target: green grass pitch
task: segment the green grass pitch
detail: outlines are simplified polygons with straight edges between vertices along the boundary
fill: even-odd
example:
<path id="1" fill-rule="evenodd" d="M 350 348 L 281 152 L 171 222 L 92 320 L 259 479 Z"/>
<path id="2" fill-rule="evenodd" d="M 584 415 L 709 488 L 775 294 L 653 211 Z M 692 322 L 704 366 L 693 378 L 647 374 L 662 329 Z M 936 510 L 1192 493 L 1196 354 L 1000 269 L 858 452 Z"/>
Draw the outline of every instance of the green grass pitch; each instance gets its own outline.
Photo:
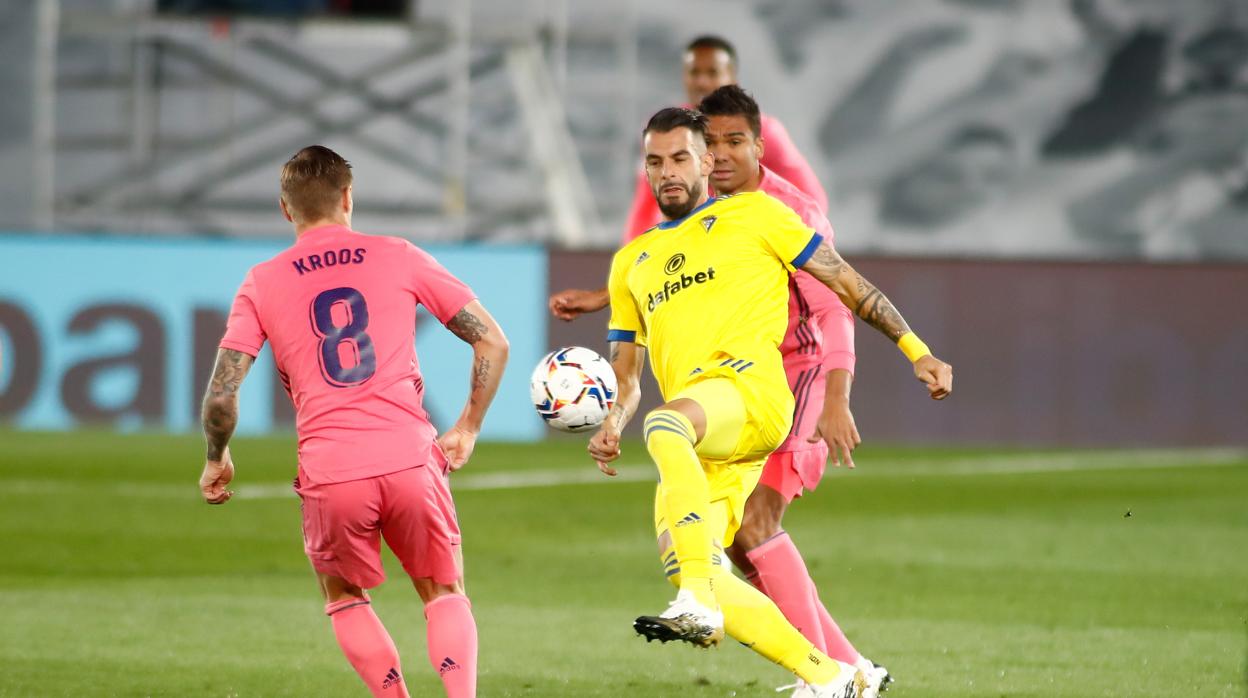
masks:
<path id="1" fill-rule="evenodd" d="M 897 679 L 891 698 L 1150 696 L 1242 697 L 1248 694 L 1248 456 L 1231 451 L 1037 452 L 861 448 L 856 473 L 832 472 L 817 493 L 794 504 L 786 526 L 804 552 L 828 606 L 863 653 L 889 666 Z M 224 507 L 208 507 L 196 498 L 202 446 L 195 437 L 93 433 L 31 434 L 0 430 L 0 696 L 364 696 L 366 692 L 336 647 L 301 548 L 297 500 L 286 491 L 294 470 L 293 438 L 239 439 L 234 446 L 239 497 Z M 653 487 L 639 444 L 625 445 L 626 480 L 604 483 L 584 455 L 584 440 L 559 439 L 536 445 L 484 444 L 454 484 L 465 541 L 468 586 L 481 633 L 480 696 L 770 697 L 788 674 L 732 642 L 712 651 L 644 643 L 630 631 L 633 616 L 660 611 L 674 593 L 662 579 L 650 528 Z M 425 655 L 424 623 L 418 599 L 392 557 L 386 559 L 390 580 L 374 592 L 375 607 L 397 640 L 413 695 L 442 695 Z"/>

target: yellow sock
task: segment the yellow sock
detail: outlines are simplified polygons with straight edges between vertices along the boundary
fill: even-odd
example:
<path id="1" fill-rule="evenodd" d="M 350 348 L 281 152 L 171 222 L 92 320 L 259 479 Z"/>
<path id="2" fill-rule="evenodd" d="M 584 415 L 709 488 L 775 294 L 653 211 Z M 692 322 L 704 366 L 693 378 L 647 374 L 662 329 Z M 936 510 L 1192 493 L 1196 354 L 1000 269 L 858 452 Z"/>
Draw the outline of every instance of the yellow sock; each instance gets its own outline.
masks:
<path id="1" fill-rule="evenodd" d="M 715 593 L 724 616 L 726 633 L 761 655 L 793 672 L 808 683 L 822 684 L 835 680 L 841 670 L 839 664 L 819 650 L 787 621 L 776 605 L 757 589 L 721 568 L 714 576 Z"/>
<path id="2" fill-rule="evenodd" d="M 659 471 L 660 479 L 660 495 L 658 499 L 667 522 L 680 571 L 681 589 L 691 591 L 699 602 L 713 609 L 717 607 L 712 582 L 712 555 L 714 547 L 708 521 L 710 491 L 705 472 L 694 449 L 695 436 L 692 424 L 684 415 L 672 410 L 654 410 L 647 417 L 642 428 L 647 448 Z"/>

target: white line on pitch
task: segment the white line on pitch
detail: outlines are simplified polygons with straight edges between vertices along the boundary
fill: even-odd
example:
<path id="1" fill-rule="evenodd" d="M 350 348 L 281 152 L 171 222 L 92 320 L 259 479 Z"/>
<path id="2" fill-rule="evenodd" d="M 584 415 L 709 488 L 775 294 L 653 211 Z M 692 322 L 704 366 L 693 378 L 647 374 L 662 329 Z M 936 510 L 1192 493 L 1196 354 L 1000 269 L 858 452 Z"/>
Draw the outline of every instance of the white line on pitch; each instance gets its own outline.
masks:
<path id="1" fill-rule="evenodd" d="M 1030 474 L 1057 472 L 1140 470 L 1228 466 L 1248 461 L 1248 451 L 1234 449 L 1087 451 L 974 456 L 951 459 L 929 459 L 921 456 L 875 460 L 861 459 L 854 472 L 845 471 L 840 477 L 896 478 Z M 619 464 L 617 477 L 606 477 L 591 464 L 577 468 L 570 468 L 471 473 L 471 466 L 464 472 L 452 475 L 452 491 L 480 491 L 653 481 L 657 478 L 653 464 Z M 104 496 L 151 498 L 196 498 L 198 494 L 193 480 L 185 486 L 148 483 L 97 482 L 39 479 L 0 479 L 0 494 L 53 494 L 91 492 Z M 295 494 L 288 483 L 246 484 L 245 473 L 234 486 L 239 499 L 293 498 Z M 828 466 L 829 473 L 842 470 Z"/>

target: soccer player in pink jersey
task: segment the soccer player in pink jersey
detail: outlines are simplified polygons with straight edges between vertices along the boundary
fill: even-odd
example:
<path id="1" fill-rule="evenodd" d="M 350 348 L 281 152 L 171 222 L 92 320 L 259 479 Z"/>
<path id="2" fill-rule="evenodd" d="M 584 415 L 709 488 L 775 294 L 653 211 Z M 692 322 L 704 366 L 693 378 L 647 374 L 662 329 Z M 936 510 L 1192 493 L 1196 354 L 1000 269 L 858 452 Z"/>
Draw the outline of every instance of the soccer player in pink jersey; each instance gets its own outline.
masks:
<path id="1" fill-rule="evenodd" d="M 719 87 L 736 83 L 738 64 L 736 49 L 726 40 L 718 36 L 706 35 L 695 38 L 687 45 L 683 59 L 682 76 L 688 107 L 695 105 Z M 815 202 L 821 215 L 827 213 L 828 197 L 811 167 L 799 151 L 781 121 L 764 113 L 760 117 L 761 136 L 768 145 L 762 157 L 763 166 L 798 188 Z M 626 244 L 663 220 L 644 169 L 638 168 L 634 194 L 620 245 Z M 606 287 L 594 290 L 568 289 L 552 294 L 548 305 L 555 317 L 570 321 L 582 313 L 598 311 L 606 307 L 609 301 Z"/>
<path id="2" fill-rule="evenodd" d="M 760 481 L 747 501 L 742 523 L 727 553 L 748 580 L 770 597 L 793 625 L 827 656 L 861 668 L 868 679 L 867 696 L 878 694 L 891 680 L 887 670 L 863 658 L 823 605 L 802 556 L 780 524 L 791 500 L 817 488 L 830 454 L 834 464 L 854 467 L 851 451 L 861 442 L 849 405 L 855 362 L 853 314 L 828 287 L 800 269 L 790 279 L 789 327 L 780 348 L 796 407 L 789 438 L 767 459 Z M 737 84 L 719 88 L 700 103 L 699 108 L 708 119 L 707 144 L 715 162 L 710 180 L 720 194 L 762 191 L 785 203 L 831 244 L 834 234 L 831 224 L 812 199 L 759 163 L 767 144 L 760 134 L 760 110 L 755 100 Z"/>
<path id="3" fill-rule="evenodd" d="M 488 407 L 498 389 L 509 352 L 502 330 L 469 289 L 423 250 L 400 238 L 364 235 L 351 229 L 352 175 L 348 161 L 324 146 L 309 146 L 286 162 L 281 173 L 281 211 L 294 228 L 297 240 L 290 248 L 249 270 L 234 301 L 201 412 L 208 454 L 199 486 L 208 504 L 226 504 L 234 469 L 228 445 L 238 419 L 238 389 L 265 341 L 269 341 L 279 373 L 296 407 L 298 439 L 298 475 L 294 486 L 302 501 L 304 546 L 326 601 L 325 610 L 342 651 L 374 696 L 408 697 L 396 645 L 372 609 L 367 591 L 385 580 L 380 558 L 381 537 L 397 556 L 426 606 L 429 658 L 450 698 L 466 698 L 476 694 L 477 630 L 464 589 L 460 533 L 446 475 L 468 461 Z M 422 406 L 424 387 L 414 345 L 417 305 L 421 305 L 473 349 L 469 399 L 455 424 L 439 437 Z"/>

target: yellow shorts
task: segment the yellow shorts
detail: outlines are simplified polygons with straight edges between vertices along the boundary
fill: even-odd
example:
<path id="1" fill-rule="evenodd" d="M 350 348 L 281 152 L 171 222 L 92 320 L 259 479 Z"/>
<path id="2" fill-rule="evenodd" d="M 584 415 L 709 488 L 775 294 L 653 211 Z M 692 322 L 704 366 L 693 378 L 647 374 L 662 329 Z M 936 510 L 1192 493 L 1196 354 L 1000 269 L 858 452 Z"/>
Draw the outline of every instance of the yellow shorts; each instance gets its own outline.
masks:
<path id="1" fill-rule="evenodd" d="M 670 400 L 687 399 L 697 402 L 706 414 L 706 432 L 695 448 L 707 477 L 710 493 L 711 513 L 710 530 L 714 539 L 729 547 L 740 525 L 746 501 L 760 479 L 766 458 L 787 438 L 791 425 L 794 401 L 778 359 L 774 371 L 763 365 L 756 371 L 740 371 L 729 359 L 703 369 Z M 661 482 L 656 492 L 655 522 L 657 535 L 661 536 L 668 528 L 657 499 L 663 494 Z"/>
<path id="2" fill-rule="evenodd" d="M 707 417 L 707 432 L 695 448 L 704 465 L 764 461 L 787 437 L 791 428 L 794 410 L 794 398 L 788 384 L 778 353 L 774 361 L 746 362 L 749 367 L 743 370 L 734 366 L 744 360 L 723 359 L 695 371 L 695 375 L 669 400 L 689 399 L 699 403 Z"/>

